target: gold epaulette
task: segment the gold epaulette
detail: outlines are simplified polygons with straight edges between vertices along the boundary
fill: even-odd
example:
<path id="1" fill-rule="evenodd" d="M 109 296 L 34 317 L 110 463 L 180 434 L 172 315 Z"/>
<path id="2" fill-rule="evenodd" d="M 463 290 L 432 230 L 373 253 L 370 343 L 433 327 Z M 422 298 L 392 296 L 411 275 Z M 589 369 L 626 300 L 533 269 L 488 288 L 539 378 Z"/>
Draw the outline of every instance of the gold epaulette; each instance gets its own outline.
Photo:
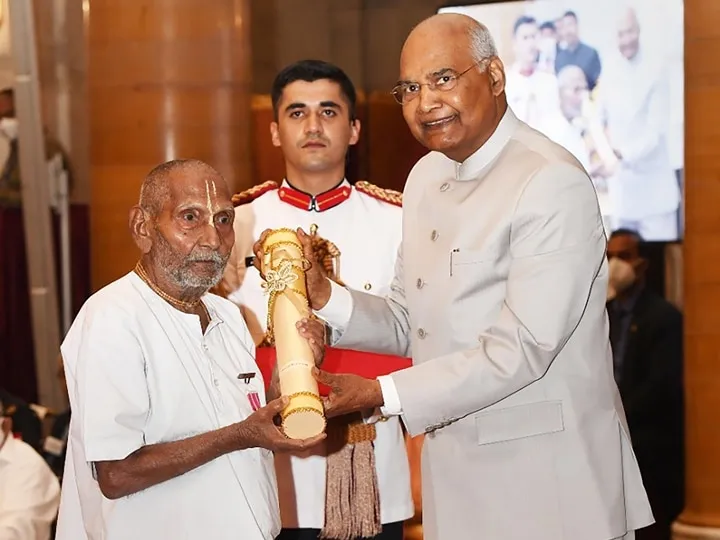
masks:
<path id="1" fill-rule="evenodd" d="M 399 207 L 402 207 L 402 193 L 394 190 L 379 187 L 366 181 L 357 181 L 354 186 L 358 191 L 376 199 L 380 200 Z"/>
<path id="2" fill-rule="evenodd" d="M 251 202 L 267 192 L 279 189 L 279 185 L 274 181 L 270 180 L 245 190 L 232 196 L 232 202 L 235 207 Z"/>

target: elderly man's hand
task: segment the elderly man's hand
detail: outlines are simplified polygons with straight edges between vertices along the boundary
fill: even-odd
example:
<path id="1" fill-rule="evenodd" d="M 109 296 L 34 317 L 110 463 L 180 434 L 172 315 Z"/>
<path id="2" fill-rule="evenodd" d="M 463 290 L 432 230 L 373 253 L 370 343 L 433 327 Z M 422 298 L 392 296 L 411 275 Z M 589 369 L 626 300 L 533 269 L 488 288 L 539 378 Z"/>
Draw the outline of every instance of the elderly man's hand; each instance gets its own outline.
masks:
<path id="1" fill-rule="evenodd" d="M 291 452 L 302 451 L 317 445 L 325 439 L 325 433 L 308 439 L 296 440 L 288 438 L 276 424 L 275 419 L 287 405 L 289 401 L 289 397 L 282 397 L 272 401 L 265 406 L 259 409 L 243 421 L 237 424 L 238 428 L 238 441 L 240 449 L 257 447 L 267 449 L 276 452 Z"/>
<path id="2" fill-rule="evenodd" d="M 369 379 L 353 374 L 332 374 L 315 368 L 313 374 L 317 381 L 329 387 L 332 391 L 324 400 L 325 413 L 328 418 L 359 411 L 381 407 L 384 403 L 380 383 L 374 379 Z"/>

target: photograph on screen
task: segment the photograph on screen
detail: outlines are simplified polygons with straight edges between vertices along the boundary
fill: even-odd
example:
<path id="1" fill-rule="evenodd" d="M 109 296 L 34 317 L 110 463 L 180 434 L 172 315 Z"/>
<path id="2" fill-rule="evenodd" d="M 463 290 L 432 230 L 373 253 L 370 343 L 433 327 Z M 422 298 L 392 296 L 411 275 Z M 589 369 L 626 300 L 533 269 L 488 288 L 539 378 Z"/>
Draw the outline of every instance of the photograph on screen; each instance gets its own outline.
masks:
<path id="1" fill-rule="evenodd" d="M 683 54 L 683 0 L 598 1 L 594 0 L 527 0 L 522 1 L 488 2 L 442 7 L 439 12 L 463 13 L 483 23 L 495 38 L 498 54 L 505 67 L 508 104 L 516 116 L 564 147 L 582 163 L 595 184 L 607 233 L 620 228 L 635 230 L 647 241 L 677 241 L 682 237 L 683 215 L 683 139 L 684 135 Z"/>

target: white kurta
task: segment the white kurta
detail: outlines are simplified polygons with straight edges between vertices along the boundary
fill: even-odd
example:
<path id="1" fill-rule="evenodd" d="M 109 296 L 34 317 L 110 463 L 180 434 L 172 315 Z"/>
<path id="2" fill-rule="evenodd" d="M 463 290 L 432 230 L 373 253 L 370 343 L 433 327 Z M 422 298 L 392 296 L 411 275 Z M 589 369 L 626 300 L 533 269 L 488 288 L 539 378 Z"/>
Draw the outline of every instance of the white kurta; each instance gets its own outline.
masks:
<path id="1" fill-rule="evenodd" d="M 51 525 L 57 514 L 60 495 L 59 480 L 34 448 L 10 435 L 3 445 L 0 434 L 0 540 L 49 540 Z"/>
<path id="2" fill-rule="evenodd" d="M 341 251 L 339 276 L 348 286 L 377 295 L 387 295 L 393 276 L 397 250 L 401 240 L 402 209 L 374 198 L 353 189 L 349 199 L 338 205 L 322 212 L 306 211 L 281 201 L 277 191 L 271 191 L 236 209 L 236 247 L 243 255 L 252 255 L 252 244 L 266 228 L 301 227 L 307 232 L 312 224 L 318 225 L 318 235 L 334 243 Z M 322 528 L 324 524 L 326 465 L 323 448 L 303 457 L 276 455 L 276 465 L 283 528 Z M 376 424 L 377 437 L 375 443 L 376 468 L 379 485 L 382 523 L 392 523 L 410 518 L 414 512 L 406 447 L 398 419 L 393 418 Z M 246 272 L 240 289 L 229 297 L 234 301 L 245 306 L 251 327 L 259 326 L 265 332 L 267 313 L 267 296 L 262 292 L 260 275 L 252 268 Z"/>
<path id="3" fill-rule="evenodd" d="M 590 156 L 587 144 L 583 137 L 581 130 L 576 126 L 570 123 L 559 110 L 556 114 L 549 115 L 543 125 L 541 130 L 543 134 L 556 143 L 562 146 L 574 156 L 588 172 L 591 170 L 590 163 Z M 611 226 L 612 208 L 606 187 L 603 185 L 601 189 L 595 184 L 605 229 L 608 234 L 612 230 Z"/>
<path id="4" fill-rule="evenodd" d="M 248 394 L 256 391 L 265 404 L 263 380 L 254 361 L 254 345 L 237 307 L 218 296 L 206 295 L 203 299 L 212 319 L 203 336 L 198 316 L 180 312 L 161 299 L 133 272 L 95 293 L 82 308 L 63 343 L 62 350 L 72 413 L 57 540 L 156 540 L 160 538 L 231 540 L 242 539 L 271 540 L 280 531 L 272 453 L 256 448 L 234 452 L 221 457 L 190 472 L 127 497 L 111 501 L 103 496 L 93 475 L 92 462 L 122 459 L 145 445 L 179 440 L 241 421 L 253 413 Z M 258 373 L 249 383 L 237 379 L 238 373 Z"/>
<path id="5" fill-rule="evenodd" d="M 548 116 L 559 112 L 559 93 L 557 81 L 555 75 L 537 70 L 530 76 L 526 76 L 511 68 L 506 74 L 506 94 L 509 106 L 516 112 L 517 117 L 535 129 L 541 129 L 546 122 Z"/>

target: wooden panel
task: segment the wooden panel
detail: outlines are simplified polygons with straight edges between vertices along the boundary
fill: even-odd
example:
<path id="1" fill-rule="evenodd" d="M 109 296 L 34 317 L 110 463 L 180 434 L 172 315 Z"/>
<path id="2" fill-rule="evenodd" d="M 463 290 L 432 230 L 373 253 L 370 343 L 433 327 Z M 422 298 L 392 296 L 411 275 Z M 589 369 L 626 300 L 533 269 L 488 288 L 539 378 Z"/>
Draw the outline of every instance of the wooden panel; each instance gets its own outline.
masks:
<path id="1" fill-rule="evenodd" d="M 720 276 L 720 199 L 720 162 L 716 157 L 720 144 L 720 64 L 712 53 L 720 48 L 720 3 L 715 0 L 685 0 L 685 33 L 686 63 L 685 86 L 686 112 L 686 229 L 684 245 L 684 264 L 685 358 L 687 471 L 686 480 L 686 508 L 680 518 L 680 522 L 691 525 L 720 527 L 720 440 L 720 425 L 717 420 L 717 412 L 720 405 Z"/>
<path id="2" fill-rule="evenodd" d="M 270 95 L 255 95 L 252 100 L 252 114 L 251 143 L 253 162 L 253 184 L 259 184 L 268 180 L 279 182 L 285 177 L 285 169 L 283 155 L 280 149 L 272 146 L 270 131 L 270 125 L 273 120 L 273 113 Z"/>
<path id="3" fill-rule="evenodd" d="M 135 263 L 138 253 L 129 236 L 127 218 L 130 207 L 137 202 L 140 184 L 145 174 L 159 163 L 176 158 L 197 158 L 209 162 L 224 175 L 235 191 L 251 184 L 250 124 L 249 13 L 247 0 L 173 0 L 91 0 L 87 23 L 88 49 L 88 85 L 90 114 L 93 287 L 97 289 L 127 272 Z"/>

